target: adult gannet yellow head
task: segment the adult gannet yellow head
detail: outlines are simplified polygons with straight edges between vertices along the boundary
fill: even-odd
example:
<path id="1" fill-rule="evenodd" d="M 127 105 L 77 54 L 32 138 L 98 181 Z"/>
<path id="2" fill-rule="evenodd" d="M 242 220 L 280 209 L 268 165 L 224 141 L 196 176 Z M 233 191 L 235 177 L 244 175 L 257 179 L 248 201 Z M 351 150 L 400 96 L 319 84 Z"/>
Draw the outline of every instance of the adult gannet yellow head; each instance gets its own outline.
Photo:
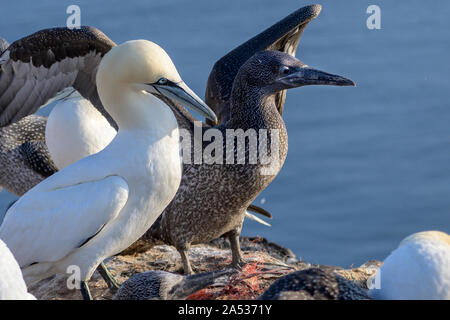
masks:
<path id="1" fill-rule="evenodd" d="M 450 235 L 444 232 L 438 231 L 433 231 L 428 231 L 418 232 L 407 237 L 403 240 L 401 242 L 399 246 L 401 246 L 405 244 L 410 243 L 425 241 L 434 241 L 449 245 L 450 247 Z"/>
<path id="2" fill-rule="evenodd" d="M 144 40 L 133 40 L 124 43 L 111 49 L 104 57 L 101 62 L 97 74 L 97 85 L 100 97 L 108 110 L 107 105 L 118 98 L 117 95 L 121 94 L 121 87 L 140 92 L 144 91 L 154 95 L 161 95 L 177 101 L 183 105 L 190 108 L 217 123 L 217 118 L 213 111 L 184 83 L 171 59 L 165 51 L 158 45 L 150 41 Z"/>

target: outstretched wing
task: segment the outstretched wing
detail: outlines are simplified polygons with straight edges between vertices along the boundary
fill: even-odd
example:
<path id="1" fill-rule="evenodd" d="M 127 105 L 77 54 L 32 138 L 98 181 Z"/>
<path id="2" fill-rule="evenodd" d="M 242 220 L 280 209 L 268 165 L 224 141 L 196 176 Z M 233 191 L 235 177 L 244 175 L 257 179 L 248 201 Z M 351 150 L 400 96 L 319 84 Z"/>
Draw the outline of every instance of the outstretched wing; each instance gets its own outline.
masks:
<path id="1" fill-rule="evenodd" d="M 5 126 L 17 121 L 24 117 L 37 111 L 38 108 L 64 88 L 72 86 L 94 105 L 109 121 L 117 127 L 112 119 L 104 109 L 98 96 L 96 85 L 96 72 L 102 57 L 116 44 L 99 30 L 92 27 L 84 26 L 79 29 L 55 28 L 42 30 L 14 42 L 0 54 L 0 126 Z"/>
<path id="2" fill-rule="evenodd" d="M 321 10 L 321 5 L 312 5 L 301 8 L 233 50 L 216 62 L 209 76 L 205 96 L 205 100 L 208 105 L 215 112 L 219 119 L 219 123 L 226 122 L 230 116 L 230 105 L 229 103 L 233 81 L 240 67 L 252 56 L 259 51 L 268 50 L 276 50 L 288 53 L 294 56 L 301 36 L 308 23 L 318 16 Z M 286 94 L 285 90 L 277 94 L 276 101 L 279 112 L 282 113 Z M 206 123 L 211 124 L 208 119 Z"/>
<path id="3" fill-rule="evenodd" d="M 94 235 L 106 224 L 117 217 L 128 199 L 128 186 L 124 179 L 118 176 L 109 176 L 98 180 L 74 184 L 65 187 L 48 189 L 41 187 L 32 189 L 17 201 L 8 211 L 0 228 L 0 237 L 10 248 L 21 267 L 25 267 L 35 262 L 56 261 L 62 258 L 81 245 L 88 239 Z"/>

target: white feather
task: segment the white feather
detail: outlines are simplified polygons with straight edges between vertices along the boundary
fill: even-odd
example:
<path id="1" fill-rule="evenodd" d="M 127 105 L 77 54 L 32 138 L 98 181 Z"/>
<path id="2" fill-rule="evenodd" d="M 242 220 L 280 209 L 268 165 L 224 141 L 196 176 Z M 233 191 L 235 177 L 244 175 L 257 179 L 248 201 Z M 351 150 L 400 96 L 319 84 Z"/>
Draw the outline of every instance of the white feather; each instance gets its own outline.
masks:
<path id="1" fill-rule="evenodd" d="M 31 192 L 27 193 L 19 199 L 7 213 L 4 219 L 3 226 L 15 226 L 14 228 L 8 227 L 0 229 L 1 238 L 7 239 L 9 248 L 14 252 L 21 267 L 25 267 L 36 262 L 58 261 L 74 250 L 90 237 L 100 230 L 102 226 L 110 222 L 117 216 L 124 206 L 128 197 L 128 185 L 121 177 L 115 176 L 100 177 L 91 176 L 88 181 L 80 180 L 69 185 L 62 185 L 55 187 L 54 183 L 41 184 Z M 91 159 L 80 165 L 88 165 Z M 79 165 L 71 170 L 80 170 Z M 39 217 L 34 213 L 39 211 Z M 30 234 L 28 230 L 35 230 Z"/>
<path id="2" fill-rule="evenodd" d="M 269 227 L 272 225 L 268 223 L 262 219 L 253 214 L 252 214 L 247 211 L 246 210 L 245 215 L 246 217 L 260 223 Z"/>
<path id="3" fill-rule="evenodd" d="M 27 292 L 27 288 L 23 279 L 22 273 L 18 264 L 13 255 L 8 248 L 4 242 L 0 240 L 0 300 L 35 300 L 35 297 Z"/>
<path id="4" fill-rule="evenodd" d="M 48 118 L 46 126 L 46 143 L 52 159 L 57 167 L 61 169 L 79 160 L 104 149 L 112 140 L 116 136 L 116 131 L 112 128 L 108 122 L 89 101 L 80 96 L 78 92 L 73 93 L 73 89 L 58 94 L 59 97 L 66 95 L 53 109 Z M 71 96 L 67 97 L 68 93 Z"/>

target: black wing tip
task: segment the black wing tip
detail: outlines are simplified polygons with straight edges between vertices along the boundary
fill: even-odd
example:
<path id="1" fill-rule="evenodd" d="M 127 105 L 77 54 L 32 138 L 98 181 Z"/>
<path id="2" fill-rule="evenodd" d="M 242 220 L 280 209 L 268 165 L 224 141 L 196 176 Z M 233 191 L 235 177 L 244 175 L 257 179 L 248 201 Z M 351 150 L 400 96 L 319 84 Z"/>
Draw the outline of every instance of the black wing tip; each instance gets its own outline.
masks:
<path id="1" fill-rule="evenodd" d="M 318 17 L 322 9 L 322 5 L 318 4 L 312 4 L 314 5 L 305 6 L 300 8 L 284 18 L 279 21 L 272 26 L 287 24 L 285 25 L 291 25 L 293 21 L 296 26 L 307 24 L 313 20 Z"/>
<path id="2" fill-rule="evenodd" d="M 106 36 L 101 30 L 91 26 L 82 26 L 78 29 L 72 29 L 65 27 L 56 27 L 44 29 L 38 31 L 13 42 L 9 47 L 10 57 L 13 61 L 19 61 L 29 63 L 31 59 L 34 66 L 39 67 L 42 65 L 48 69 L 55 61 L 60 61 L 67 57 L 71 58 L 84 55 L 92 51 L 99 53 L 103 56 L 107 52 L 116 45 L 113 41 Z"/>
<path id="3" fill-rule="evenodd" d="M 272 34 L 271 30 L 279 28 L 283 30 L 277 39 L 287 34 L 291 30 L 296 27 L 307 24 L 316 18 L 320 13 L 322 9 L 322 5 L 318 4 L 314 4 L 302 7 L 288 15 L 283 18 L 255 36 L 229 52 L 217 61 L 214 63 L 213 70 L 217 68 L 221 63 L 241 48 L 258 39 L 257 41 L 262 41 L 257 37 L 263 37 Z"/>
<path id="4" fill-rule="evenodd" d="M 229 98 L 234 78 L 242 64 L 255 53 L 264 50 L 268 48 L 284 37 L 288 36 L 294 29 L 299 28 L 297 32 L 298 36 L 297 41 L 299 40 L 304 28 L 321 13 L 322 7 L 320 4 L 313 4 L 300 8 L 286 16 L 252 38 L 230 51 L 215 62 L 209 75 L 205 95 L 206 102 L 211 106 L 216 113 L 222 108 L 221 104 L 226 104 Z M 297 47 L 297 42 L 294 46 Z"/>
<path id="5" fill-rule="evenodd" d="M 309 14 L 315 18 L 316 17 L 319 15 L 322 9 L 322 5 L 318 4 L 314 4 L 312 5 L 306 6 L 301 9 L 303 9 L 308 12 L 309 12 Z"/>

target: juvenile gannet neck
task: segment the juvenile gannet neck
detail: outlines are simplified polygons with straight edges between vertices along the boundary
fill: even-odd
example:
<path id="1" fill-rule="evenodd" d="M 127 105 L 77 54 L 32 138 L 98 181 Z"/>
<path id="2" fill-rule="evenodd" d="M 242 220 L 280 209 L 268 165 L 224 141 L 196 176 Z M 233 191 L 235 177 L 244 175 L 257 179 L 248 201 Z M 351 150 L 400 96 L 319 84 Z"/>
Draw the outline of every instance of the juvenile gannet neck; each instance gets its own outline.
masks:
<path id="1" fill-rule="evenodd" d="M 274 124 L 278 125 L 284 123 L 281 116 L 278 111 L 275 102 L 275 94 L 266 94 L 259 88 L 247 86 L 245 77 L 236 77 L 234 89 L 232 92 L 231 103 L 231 114 L 227 126 L 236 129 L 241 128 L 245 130 L 251 128 L 265 129 L 270 128 L 275 129 Z M 252 113 L 253 117 L 247 117 Z M 276 121 L 272 121 L 272 119 L 276 119 Z"/>
<path id="2" fill-rule="evenodd" d="M 443 232 L 435 231 L 428 231 L 413 234 L 402 241 L 397 249 L 396 249 L 384 260 L 383 264 L 372 279 L 370 294 L 374 299 L 403 300 L 450 300 L 450 235 Z"/>
<path id="3" fill-rule="evenodd" d="M 164 106 L 161 101 L 152 95 L 158 93 L 175 99 L 216 121 L 214 113 L 182 83 L 173 64 L 159 65 L 159 60 L 152 60 L 151 55 L 170 60 L 162 48 L 149 41 L 136 40 L 114 47 L 101 61 L 97 75 L 97 81 L 99 96 L 106 109 L 121 126 L 113 141 L 101 152 L 83 159 L 61 170 L 29 191 L 9 209 L 0 228 L 0 238 L 7 243 L 23 270 L 25 281 L 30 284 L 57 273 L 66 273 L 68 266 L 78 266 L 80 273 L 83 298 L 91 298 L 87 283 L 95 269 L 104 259 L 125 249 L 145 232 L 161 213 L 174 196 L 181 180 L 181 160 L 177 123 L 168 106 Z M 119 101 L 112 101 L 113 92 L 107 88 L 108 83 L 122 94 Z"/>

